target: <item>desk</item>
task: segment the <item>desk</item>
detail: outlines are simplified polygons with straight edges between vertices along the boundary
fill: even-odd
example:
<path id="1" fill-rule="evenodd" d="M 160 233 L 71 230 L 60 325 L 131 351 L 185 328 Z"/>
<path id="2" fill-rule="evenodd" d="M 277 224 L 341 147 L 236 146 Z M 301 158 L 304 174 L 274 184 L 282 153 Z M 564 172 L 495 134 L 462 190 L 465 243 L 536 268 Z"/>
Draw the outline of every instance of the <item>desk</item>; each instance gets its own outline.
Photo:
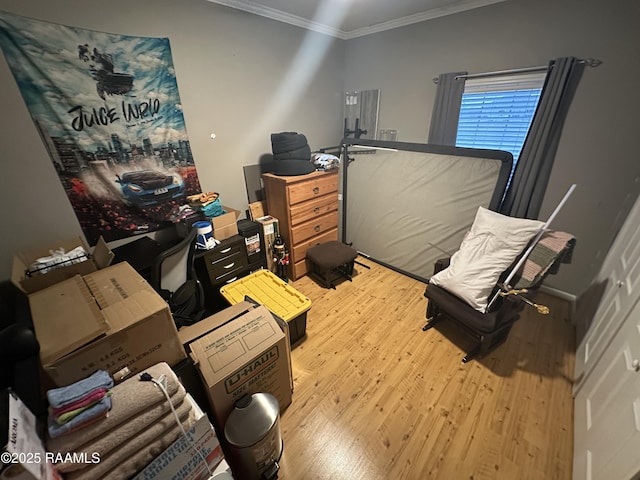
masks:
<path id="1" fill-rule="evenodd" d="M 194 257 L 194 266 L 196 274 L 202 285 L 205 293 L 205 306 L 209 312 L 216 312 L 228 306 L 227 301 L 221 296 L 219 291 L 220 287 L 250 273 L 245 242 L 243 236 L 235 235 L 222 241 L 219 245 L 209 250 L 196 250 Z M 111 250 L 115 255 L 113 263 L 127 261 L 145 280 L 150 281 L 152 265 L 159 254 L 171 246 L 161 244 L 147 236 L 142 236 L 131 242 Z"/>
<path id="2" fill-rule="evenodd" d="M 125 261 L 129 263 L 142 277 L 149 281 L 151 274 L 151 268 L 155 259 L 165 248 L 161 244 L 147 236 L 142 236 L 133 241 L 113 249 L 114 257 L 113 264 Z"/>

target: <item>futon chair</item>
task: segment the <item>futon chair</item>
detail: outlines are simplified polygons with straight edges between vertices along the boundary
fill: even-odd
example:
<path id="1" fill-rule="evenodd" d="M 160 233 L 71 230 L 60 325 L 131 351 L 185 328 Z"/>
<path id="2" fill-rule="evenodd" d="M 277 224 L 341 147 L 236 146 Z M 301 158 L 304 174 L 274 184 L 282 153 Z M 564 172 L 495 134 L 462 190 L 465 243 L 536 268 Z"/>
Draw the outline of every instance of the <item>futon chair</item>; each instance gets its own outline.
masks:
<path id="1" fill-rule="evenodd" d="M 539 313 L 549 313 L 546 307 L 535 304 L 531 299 L 548 275 L 557 273 L 561 263 L 570 263 L 575 240 L 572 236 L 563 232 L 547 231 L 535 246 L 511 283 L 513 287 L 509 292 L 497 287 L 491 292 L 488 308 L 484 311 L 471 307 L 468 302 L 441 286 L 432 284 L 427 285 L 424 295 L 428 300 L 426 311 L 427 324 L 423 327 L 423 331 L 427 331 L 443 320 L 450 320 L 477 339 L 476 345 L 463 357 L 462 362 L 466 363 L 474 358 L 482 358 L 505 341 L 511 329 L 520 316 L 522 309 L 528 305 L 537 308 Z M 437 260 L 434 267 L 434 275 L 445 270 L 449 266 L 450 258 Z M 513 264 L 502 275 L 496 285 L 500 285 L 511 270 Z"/>
<path id="2" fill-rule="evenodd" d="M 487 313 L 481 313 L 445 289 L 436 285 L 427 285 L 424 295 L 428 300 L 426 312 L 427 324 L 423 327 L 423 331 L 427 331 L 443 320 L 453 321 L 460 327 L 477 339 L 477 344 L 463 357 L 462 362 L 466 363 L 476 357 L 481 358 L 505 341 L 512 327 L 525 304 L 514 296 L 500 297 Z M 434 267 L 434 274 L 447 268 L 450 258 L 444 258 L 437 261 Z"/>
<path id="3" fill-rule="evenodd" d="M 194 266 L 196 229 L 192 228 L 186 237 L 174 246 L 160 253 L 152 264 L 150 284 L 163 299 L 168 303 L 177 326 L 191 325 L 202 319 L 205 313 L 203 288 L 197 277 Z"/>

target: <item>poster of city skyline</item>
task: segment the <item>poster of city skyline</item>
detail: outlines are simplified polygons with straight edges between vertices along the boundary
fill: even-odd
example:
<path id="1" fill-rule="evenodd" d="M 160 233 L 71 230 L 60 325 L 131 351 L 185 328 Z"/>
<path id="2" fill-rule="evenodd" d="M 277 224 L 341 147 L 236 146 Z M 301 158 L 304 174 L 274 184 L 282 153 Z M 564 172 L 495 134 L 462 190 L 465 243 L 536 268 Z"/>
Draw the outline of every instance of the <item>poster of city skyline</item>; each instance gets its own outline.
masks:
<path id="1" fill-rule="evenodd" d="M 201 191 L 185 125 L 168 38 L 140 37 L 105 33 L 45 22 L 0 12 L 0 46 L 88 242 L 93 246 L 101 235 L 107 242 L 164 228 L 186 211 L 186 196 Z"/>

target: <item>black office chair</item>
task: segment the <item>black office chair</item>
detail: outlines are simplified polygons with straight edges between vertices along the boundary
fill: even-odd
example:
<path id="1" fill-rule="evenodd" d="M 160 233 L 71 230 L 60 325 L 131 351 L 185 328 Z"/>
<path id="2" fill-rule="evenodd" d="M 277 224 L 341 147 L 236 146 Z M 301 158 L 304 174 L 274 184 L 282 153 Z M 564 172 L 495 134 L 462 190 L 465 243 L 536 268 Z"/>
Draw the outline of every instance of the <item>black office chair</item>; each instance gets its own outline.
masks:
<path id="1" fill-rule="evenodd" d="M 204 300 L 204 292 L 201 284 L 197 277 L 194 266 L 196 229 L 192 229 L 187 236 L 176 245 L 160 253 L 152 264 L 150 285 L 168 302 L 177 326 L 191 325 L 202 319 L 205 313 Z"/>

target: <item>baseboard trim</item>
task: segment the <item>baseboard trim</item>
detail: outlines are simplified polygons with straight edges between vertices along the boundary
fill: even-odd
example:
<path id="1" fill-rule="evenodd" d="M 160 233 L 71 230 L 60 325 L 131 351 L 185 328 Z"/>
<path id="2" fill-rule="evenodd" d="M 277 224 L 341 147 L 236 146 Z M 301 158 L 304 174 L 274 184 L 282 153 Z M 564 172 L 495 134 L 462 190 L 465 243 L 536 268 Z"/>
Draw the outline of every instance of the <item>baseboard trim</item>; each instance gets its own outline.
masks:
<path id="1" fill-rule="evenodd" d="M 540 285 L 540 291 L 541 291 L 566 301 L 570 304 L 570 317 L 571 323 L 575 325 L 575 311 L 577 299 L 576 295 L 551 287 L 544 285 Z"/>

